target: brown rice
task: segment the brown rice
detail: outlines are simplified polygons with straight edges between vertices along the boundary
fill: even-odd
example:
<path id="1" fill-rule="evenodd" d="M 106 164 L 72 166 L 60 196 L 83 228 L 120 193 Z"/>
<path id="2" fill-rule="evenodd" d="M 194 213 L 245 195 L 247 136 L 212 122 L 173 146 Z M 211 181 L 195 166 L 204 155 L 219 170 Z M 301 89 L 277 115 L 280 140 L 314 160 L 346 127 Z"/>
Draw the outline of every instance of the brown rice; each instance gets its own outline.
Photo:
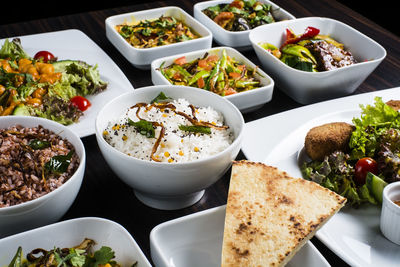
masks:
<path id="1" fill-rule="evenodd" d="M 46 165 L 54 156 L 63 155 L 67 155 L 70 151 L 74 149 L 72 144 L 53 132 L 40 126 L 37 127 L 27 128 L 18 125 L 4 129 L 0 129 L 0 208 L 14 205 L 35 199 L 44 195 L 54 190 L 59 187 L 71 177 L 79 166 L 79 158 L 73 150 L 69 165 L 66 171 L 62 173 L 51 171 Z M 46 143 L 47 147 L 38 148 L 33 146 L 31 142 L 40 140 L 41 144 Z"/>

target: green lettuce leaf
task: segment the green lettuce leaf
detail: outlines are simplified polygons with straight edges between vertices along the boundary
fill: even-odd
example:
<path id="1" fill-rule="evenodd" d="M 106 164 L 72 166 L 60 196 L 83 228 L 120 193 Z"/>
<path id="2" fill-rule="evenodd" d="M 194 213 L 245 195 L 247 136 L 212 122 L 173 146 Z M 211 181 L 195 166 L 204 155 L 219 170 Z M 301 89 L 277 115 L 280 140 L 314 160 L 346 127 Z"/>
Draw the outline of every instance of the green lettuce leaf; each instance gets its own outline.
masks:
<path id="1" fill-rule="evenodd" d="M 17 60 L 21 58 L 29 58 L 29 56 L 23 49 L 19 38 L 15 38 L 10 42 L 7 38 L 5 41 L 2 46 L 0 50 L 0 58 L 4 59 L 9 58 L 12 60 Z"/>

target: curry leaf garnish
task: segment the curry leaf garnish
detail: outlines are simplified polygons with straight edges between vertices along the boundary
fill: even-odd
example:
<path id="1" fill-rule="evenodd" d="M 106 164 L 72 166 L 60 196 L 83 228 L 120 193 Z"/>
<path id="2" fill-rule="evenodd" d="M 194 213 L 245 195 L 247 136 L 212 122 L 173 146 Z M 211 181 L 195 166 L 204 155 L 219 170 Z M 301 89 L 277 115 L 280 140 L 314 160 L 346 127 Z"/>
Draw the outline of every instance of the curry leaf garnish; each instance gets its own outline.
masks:
<path id="1" fill-rule="evenodd" d="M 50 142 L 37 139 L 32 139 L 34 140 L 31 140 L 29 144 L 28 143 L 29 147 L 30 147 L 35 150 L 42 149 L 49 147 L 50 147 Z"/>
<path id="2" fill-rule="evenodd" d="M 141 120 L 137 122 L 135 122 L 128 118 L 128 124 L 135 127 L 136 130 L 141 134 L 147 137 L 148 138 L 154 138 L 155 136 L 155 131 L 151 122 L 145 120 Z"/>
<path id="3" fill-rule="evenodd" d="M 57 155 L 53 157 L 47 162 L 46 162 L 44 166 L 47 171 L 55 173 L 63 173 L 67 171 L 69 164 L 70 166 L 72 156 L 74 152 L 72 149 L 67 155 Z"/>
<path id="4" fill-rule="evenodd" d="M 179 125 L 179 129 L 183 131 L 194 132 L 196 133 L 211 134 L 211 128 L 206 126 L 195 126 Z"/>
<path id="5" fill-rule="evenodd" d="M 161 92 L 156 96 L 158 97 L 156 97 L 150 102 L 151 104 L 156 103 L 163 102 L 171 100 L 171 98 L 167 96 L 162 92 Z"/>

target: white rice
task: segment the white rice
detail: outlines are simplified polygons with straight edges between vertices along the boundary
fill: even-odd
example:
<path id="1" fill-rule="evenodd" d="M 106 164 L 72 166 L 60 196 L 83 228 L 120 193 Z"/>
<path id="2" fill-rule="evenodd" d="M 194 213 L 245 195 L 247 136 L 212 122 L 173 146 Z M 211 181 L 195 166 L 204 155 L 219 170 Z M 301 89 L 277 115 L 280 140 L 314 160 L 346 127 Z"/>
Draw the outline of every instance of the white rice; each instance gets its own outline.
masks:
<path id="1" fill-rule="evenodd" d="M 167 108 L 163 110 L 154 107 L 149 110 L 143 107 L 139 113 L 139 117 L 144 120 L 152 122 L 158 122 L 165 126 L 165 135 L 153 156 L 159 161 L 172 163 L 181 162 L 188 162 L 209 157 L 222 151 L 232 143 L 234 138 L 232 131 L 229 129 L 219 129 L 211 128 L 211 134 L 196 133 L 179 130 L 179 125 L 192 125 L 190 121 L 184 117 L 174 113 L 171 109 Z M 155 132 L 155 138 L 148 138 L 137 131 L 134 126 L 128 125 L 128 118 L 135 122 L 140 121 L 136 114 L 137 108 L 133 108 L 128 110 L 123 116 L 109 123 L 103 134 L 106 141 L 118 150 L 130 156 L 143 160 L 151 161 L 151 152 L 156 141 L 160 134 L 161 127 L 156 127 Z M 196 116 L 198 120 L 208 122 L 218 126 L 224 125 L 224 118 L 220 113 L 210 107 L 201 107 L 196 109 Z M 187 100 L 183 99 L 178 99 L 170 102 L 176 107 L 176 111 L 180 111 L 192 116 L 192 111 Z"/>

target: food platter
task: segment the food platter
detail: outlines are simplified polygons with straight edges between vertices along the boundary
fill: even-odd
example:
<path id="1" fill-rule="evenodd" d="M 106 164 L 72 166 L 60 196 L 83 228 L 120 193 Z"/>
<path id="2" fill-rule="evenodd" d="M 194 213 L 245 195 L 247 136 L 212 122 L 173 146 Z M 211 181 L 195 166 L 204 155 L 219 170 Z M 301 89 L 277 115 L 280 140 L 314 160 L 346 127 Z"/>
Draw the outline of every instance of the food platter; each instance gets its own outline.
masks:
<path id="1" fill-rule="evenodd" d="M 108 83 L 108 88 L 104 91 L 96 95 L 87 96 L 92 105 L 83 115 L 78 123 L 67 126 L 81 137 L 83 137 L 94 134 L 94 122 L 97 114 L 101 107 L 111 99 L 119 95 L 134 89 L 124 74 L 106 53 L 84 33 L 75 29 L 59 31 L 23 36 L 15 36 L 21 39 L 22 46 L 27 53 L 32 56 L 39 51 L 45 50 L 49 51 L 56 56 L 59 60 L 64 59 L 74 59 L 84 61 L 91 65 L 98 65 L 98 69 L 100 73 L 101 78 Z M 1 39 L 0 44 L 3 44 L 4 39 Z M 13 39 L 10 36 L 9 40 Z"/>
<path id="2" fill-rule="evenodd" d="M 375 96 L 380 96 L 385 101 L 398 98 L 398 87 L 386 90 L 341 98 L 299 108 L 254 121 L 246 124 L 244 140 L 242 150 L 248 159 L 254 161 L 260 161 L 277 167 L 287 172 L 294 177 L 301 177 L 299 162 L 304 156 L 303 148 L 305 136 L 309 129 L 319 124 L 337 121 L 351 122 L 352 118 L 360 114 L 359 104 L 372 104 Z M 317 232 L 316 236 L 326 245 L 351 266 L 392 266 L 400 260 L 399 247 L 383 237 L 379 229 L 380 207 L 369 206 L 356 209 L 349 207 L 344 208 Z M 271 130 L 279 128 L 279 132 Z"/>
<path id="3" fill-rule="evenodd" d="M 225 206 L 221 206 L 210 209 L 163 223 L 153 228 L 150 237 L 152 259 L 156 266 L 164 267 L 171 266 L 179 267 L 190 266 L 197 267 L 204 266 L 215 267 L 220 266 L 221 256 L 221 250 L 224 227 L 225 211 Z M 286 266 L 292 267 L 299 266 L 330 266 L 329 264 L 311 242 L 307 242 Z"/>

